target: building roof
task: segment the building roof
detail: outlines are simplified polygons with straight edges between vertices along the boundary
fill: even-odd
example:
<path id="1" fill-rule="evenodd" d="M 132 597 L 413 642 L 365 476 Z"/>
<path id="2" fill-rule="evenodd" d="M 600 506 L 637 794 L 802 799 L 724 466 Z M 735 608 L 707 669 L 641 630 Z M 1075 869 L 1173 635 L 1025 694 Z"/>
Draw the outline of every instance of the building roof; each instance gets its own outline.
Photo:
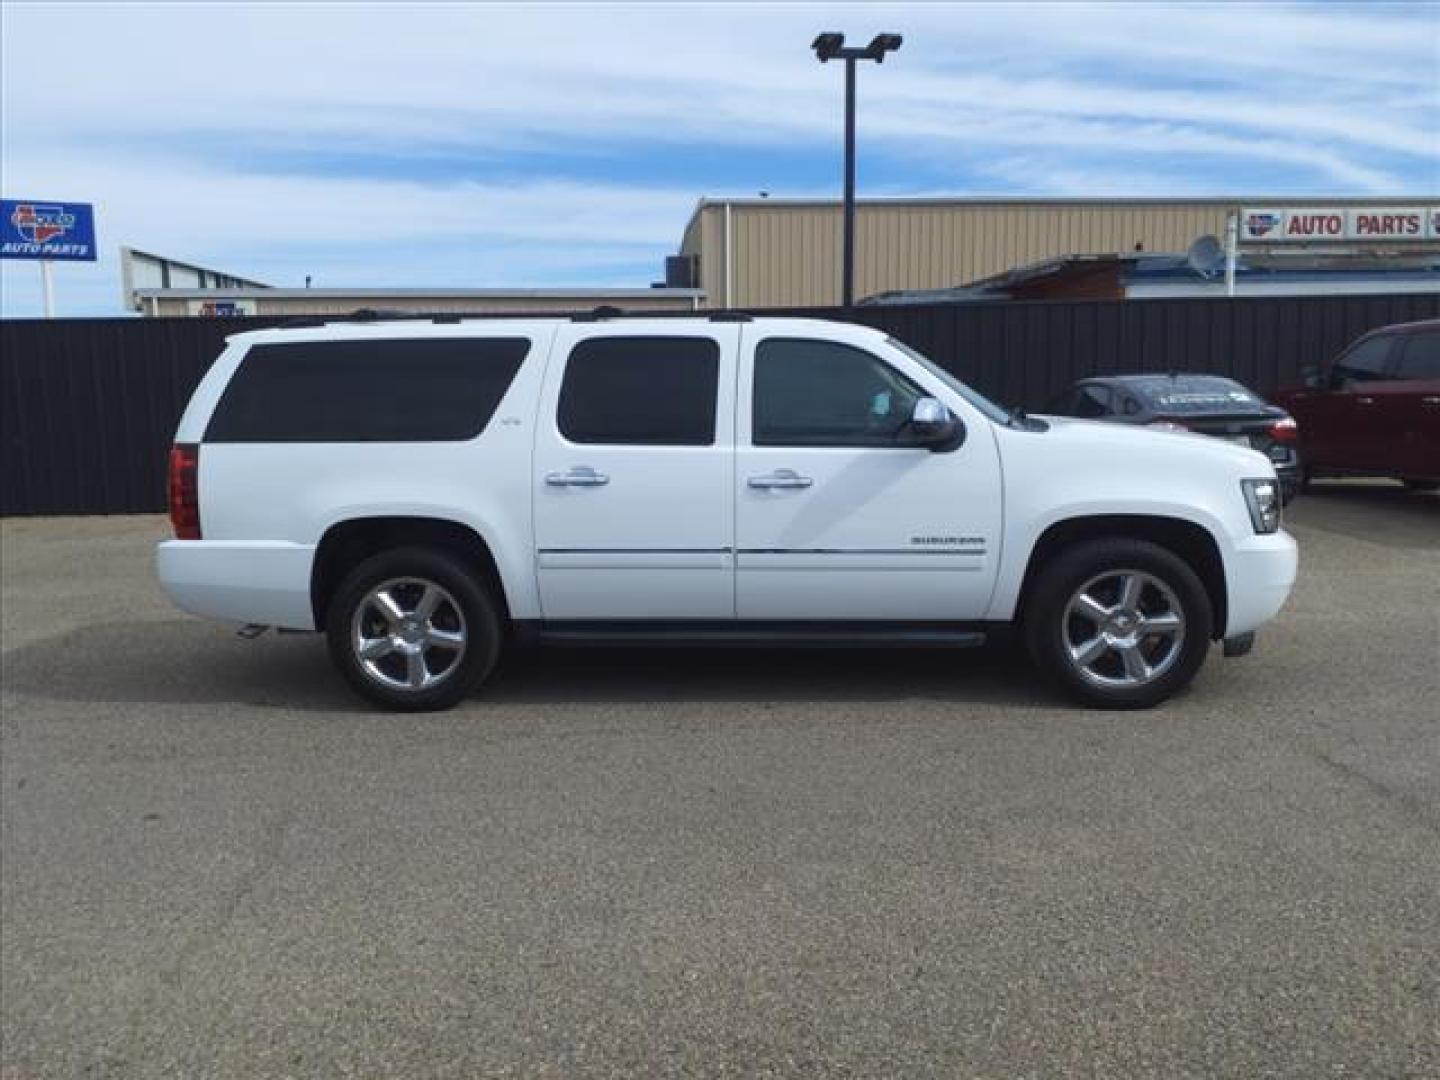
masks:
<path id="1" fill-rule="evenodd" d="M 1236 259 L 1236 279 L 1260 280 L 1313 280 L 1352 277 L 1436 277 L 1440 282 L 1440 254 L 1423 253 L 1386 255 L 1371 253 L 1348 255 L 1254 254 L 1241 252 Z M 1202 274 L 1191 267 L 1185 254 L 1157 254 L 1128 258 L 1122 274 L 1127 282 L 1163 280 L 1214 280 L 1224 273 Z"/>
<path id="2" fill-rule="evenodd" d="M 211 277 L 228 279 L 237 282 L 240 287 L 251 289 L 267 289 L 271 288 L 265 283 L 226 271 L 221 271 L 186 260 L 171 257 L 123 245 L 120 249 L 123 264 L 128 271 L 130 263 L 139 262 L 146 262 L 156 266 L 165 265 L 172 269 L 180 269 Z"/>
<path id="3" fill-rule="evenodd" d="M 613 288 L 434 288 L 276 288 L 263 286 L 258 288 L 222 289 L 150 288 L 135 289 L 135 295 L 146 298 L 218 300 L 260 298 L 269 300 L 366 298 L 404 300 L 437 298 L 442 299 L 508 299 L 527 298 L 591 300 L 596 299 L 633 299 L 663 297 L 680 299 L 703 298 L 706 294 L 704 289 L 637 287 Z"/>
<path id="4" fill-rule="evenodd" d="M 1079 205 L 1090 204 L 1151 206 L 1181 203 L 1190 204 L 1263 206 L 1268 205 L 1427 205 L 1440 201 L 1440 194 L 1417 194 L 1393 196 L 1361 195 L 1270 195 L 1142 196 L 932 195 L 889 195 L 857 197 L 857 204 L 978 205 Z M 714 205 L 835 205 L 842 201 L 839 196 L 790 196 L 745 195 L 741 196 L 701 196 L 696 208 Z"/>
<path id="5" fill-rule="evenodd" d="M 1223 279 L 1223 272 L 1203 273 L 1192 267 L 1186 253 L 1131 252 L 1071 254 L 1044 259 L 955 287 L 931 290 L 896 290 L 864 298 L 859 302 L 865 306 L 916 303 L 935 303 L 1005 299 L 1011 291 L 1046 281 L 1070 283 L 1100 273 L 1114 274 L 1120 284 L 1212 283 Z M 1285 283 L 1365 280 L 1432 281 L 1440 292 L 1440 255 L 1428 252 L 1412 254 L 1265 254 L 1241 252 L 1236 259 L 1236 281 Z"/>
<path id="6" fill-rule="evenodd" d="M 1073 254 L 1044 259 L 958 286 L 932 290 L 895 290 L 864 298 L 858 302 L 865 306 L 897 304 L 954 302 L 958 301 L 1003 299 L 1009 290 L 1046 279 L 1079 277 L 1106 271 L 1120 271 L 1127 261 L 1155 257 L 1138 254 L 1130 255 L 1117 254 Z"/>

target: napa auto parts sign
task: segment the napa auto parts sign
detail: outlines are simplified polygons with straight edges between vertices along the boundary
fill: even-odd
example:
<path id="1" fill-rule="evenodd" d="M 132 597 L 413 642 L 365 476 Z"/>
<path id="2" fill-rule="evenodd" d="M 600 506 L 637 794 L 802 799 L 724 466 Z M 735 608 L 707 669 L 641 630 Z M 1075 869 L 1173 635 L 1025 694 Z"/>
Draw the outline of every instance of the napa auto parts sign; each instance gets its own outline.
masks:
<path id="1" fill-rule="evenodd" d="M 1358 242 L 1432 241 L 1440 238 L 1440 207 L 1384 208 L 1307 208 L 1245 209 L 1241 211 L 1239 235 L 1240 242 L 1259 243 L 1277 243 L 1343 241 Z"/>
<path id="2" fill-rule="evenodd" d="M 2 199 L 0 203 L 0 258 L 15 259 L 93 261 L 97 260 L 93 208 L 91 204 L 62 202 L 51 200 L 20 200 Z"/>

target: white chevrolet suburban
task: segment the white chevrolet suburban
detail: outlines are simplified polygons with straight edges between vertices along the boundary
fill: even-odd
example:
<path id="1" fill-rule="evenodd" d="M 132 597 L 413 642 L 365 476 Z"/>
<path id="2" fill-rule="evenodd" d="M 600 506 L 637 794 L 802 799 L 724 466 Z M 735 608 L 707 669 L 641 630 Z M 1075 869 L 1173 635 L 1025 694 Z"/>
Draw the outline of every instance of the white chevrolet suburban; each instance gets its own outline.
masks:
<path id="1" fill-rule="evenodd" d="M 262 629 L 324 630 L 336 666 L 361 695 L 400 711 L 450 707 L 488 677 L 507 643 L 975 644 L 1013 627 L 1042 671 L 1080 702 L 1111 708 L 1152 706 L 1191 681 L 1214 640 L 1238 656 L 1286 600 L 1296 574 L 1296 545 L 1282 529 L 1278 479 L 1264 455 L 1214 439 L 1003 411 L 908 346 L 865 326 L 786 318 L 618 318 L 604 312 L 576 319 L 345 321 L 236 334 L 198 387 L 179 425 L 168 482 L 175 539 L 158 545 L 158 578 L 181 609 Z"/>

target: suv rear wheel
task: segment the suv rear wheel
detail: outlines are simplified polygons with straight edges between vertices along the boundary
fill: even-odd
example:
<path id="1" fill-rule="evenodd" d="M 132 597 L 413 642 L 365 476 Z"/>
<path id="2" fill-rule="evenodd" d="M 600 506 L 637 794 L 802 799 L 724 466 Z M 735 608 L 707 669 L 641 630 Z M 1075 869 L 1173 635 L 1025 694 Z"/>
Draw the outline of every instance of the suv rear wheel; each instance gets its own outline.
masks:
<path id="1" fill-rule="evenodd" d="M 326 628 L 331 658 L 344 677 L 361 694 L 379 705 L 398 711 L 440 710 L 454 706 L 491 673 L 499 656 L 503 627 L 494 601 L 461 562 L 444 552 L 420 548 L 398 548 L 369 557 L 344 577 L 327 611 Z"/>
<path id="2" fill-rule="evenodd" d="M 1036 666 L 1075 699 L 1096 707 L 1118 709 L 1150 707 L 1162 701 L 1190 682 L 1207 656 L 1214 618 L 1206 589 L 1190 566 L 1168 549 L 1146 541 L 1111 539 L 1086 542 L 1059 555 L 1036 579 L 1026 610 L 1026 641 Z"/>

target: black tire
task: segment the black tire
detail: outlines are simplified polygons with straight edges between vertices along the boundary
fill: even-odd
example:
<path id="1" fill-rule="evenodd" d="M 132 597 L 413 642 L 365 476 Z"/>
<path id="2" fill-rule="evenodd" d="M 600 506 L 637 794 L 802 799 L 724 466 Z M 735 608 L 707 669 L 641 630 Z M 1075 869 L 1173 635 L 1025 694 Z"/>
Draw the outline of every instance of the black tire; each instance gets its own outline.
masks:
<path id="1" fill-rule="evenodd" d="M 366 559 L 346 575 L 333 596 L 326 615 L 326 630 L 331 660 L 354 689 L 368 700 L 394 711 L 415 712 L 449 709 L 467 696 L 493 671 L 501 651 L 504 630 L 499 605 L 463 562 L 443 551 L 416 547 L 391 549 Z M 428 618 L 422 625 L 412 617 L 404 632 L 416 636 L 416 642 L 403 641 L 394 622 L 384 622 L 378 606 L 370 602 L 372 591 L 389 582 L 397 583 L 385 592 L 401 599 L 422 594 L 426 583 L 440 587 L 434 627 Z M 369 661 L 374 673 L 357 653 L 353 635 L 358 619 L 375 624 L 375 637 L 403 643 L 392 651 Z M 406 680 L 410 655 L 418 647 L 422 650 L 421 679 L 437 678 L 432 685 L 396 686 L 381 679 Z M 464 650 L 430 644 L 425 627 L 464 639 Z"/>
<path id="2" fill-rule="evenodd" d="M 1146 709 L 1163 701 L 1187 685 L 1202 666 L 1209 649 L 1214 618 L 1210 599 L 1199 577 L 1186 562 L 1166 548 L 1146 541 L 1117 538 L 1086 541 L 1057 555 L 1034 579 L 1024 606 L 1024 634 L 1031 659 L 1050 681 L 1080 704 L 1107 709 Z M 1158 616 L 1161 610 L 1177 607 L 1183 632 L 1176 634 L 1177 645 L 1169 635 L 1134 637 L 1143 660 L 1147 649 L 1159 673 L 1133 685 L 1103 685 L 1095 681 L 1107 672 L 1081 672 L 1071 654 L 1071 637 L 1086 619 L 1070 612 L 1071 601 L 1083 587 L 1098 578 L 1103 589 L 1107 573 L 1120 574 L 1129 569 L 1157 584 L 1146 584 L 1142 603 L 1150 603 Z M 1117 680 L 1126 676 L 1120 650 L 1103 650 L 1097 665 L 1118 664 Z M 1103 637 L 1101 626 L 1095 626 L 1096 639 Z"/>
<path id="3" fill-rule="evenodd" d="M 1406 479 L 1402 482 L 1408 490 L 1422 492 L 1428 492 L 1440 489 L 1440 481 L 1416 479 Z"/>

